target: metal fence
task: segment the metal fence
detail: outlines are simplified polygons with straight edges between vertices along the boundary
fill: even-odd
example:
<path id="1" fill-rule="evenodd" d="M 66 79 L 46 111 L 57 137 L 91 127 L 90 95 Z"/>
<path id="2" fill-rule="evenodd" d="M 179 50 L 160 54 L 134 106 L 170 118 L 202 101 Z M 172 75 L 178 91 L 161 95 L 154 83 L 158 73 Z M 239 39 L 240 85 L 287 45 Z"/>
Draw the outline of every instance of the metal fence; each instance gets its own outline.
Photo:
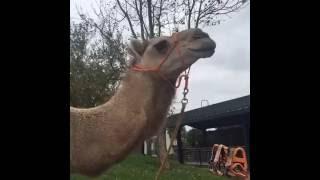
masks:
<path id="1" fill-rule="evenodd" d="M 183 157 L 185 165 L 186 164 L 203 166 L 207 166 L 212 154 L 212 147 L 205 147 L 201 148 L 184 148 L 182 149 L 183 153 Z M 249 157 L 247 151 L 247 149 L 246 151 L 248 160 L 249 162 Z M 242 147 L 246 149 L 247 148 L 244 146 L 235 146 L 238 147 Z"/>
<path id="2" fill-rule="evenodd" d="M 204 165 L 208 165 L 208 163 L 211 157 L 211 150 L 213 150 L 209 147 L 205 147 L 203 148 L 183 148 L 183 157 L 185 164 L 200 165 L 198 166 Z"/>

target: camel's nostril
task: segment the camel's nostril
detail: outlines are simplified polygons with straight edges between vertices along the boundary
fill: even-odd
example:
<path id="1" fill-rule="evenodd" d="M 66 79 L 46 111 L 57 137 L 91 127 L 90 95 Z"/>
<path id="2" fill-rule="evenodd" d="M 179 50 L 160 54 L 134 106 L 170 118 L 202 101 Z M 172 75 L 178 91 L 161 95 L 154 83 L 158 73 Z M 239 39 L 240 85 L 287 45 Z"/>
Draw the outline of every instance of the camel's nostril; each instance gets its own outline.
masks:
<path id="1" fill-rule="evenodd" d="M 197 40 L 195 39 L 201 39 L 203 37 L 199 36 L 193 36 L 193 39 Z"/>

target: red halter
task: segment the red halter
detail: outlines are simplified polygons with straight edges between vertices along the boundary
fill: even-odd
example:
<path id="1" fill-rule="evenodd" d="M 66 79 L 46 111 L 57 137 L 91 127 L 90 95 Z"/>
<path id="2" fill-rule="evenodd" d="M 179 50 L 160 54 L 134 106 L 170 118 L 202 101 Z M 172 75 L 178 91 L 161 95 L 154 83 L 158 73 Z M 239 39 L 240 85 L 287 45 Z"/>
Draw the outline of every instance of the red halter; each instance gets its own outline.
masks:
<path id="1" fill-rule="evenodd" d="M 188 85 L 188 75 L 190 70 L 190 66 L 187 73 L 187 71 L 185 71 L 185 74 L 180 76 L 179 79 L 178 85 L 174 86 L 170 81 L 170 80 L 160 73 L 160 69 L 161 67 L 165 62 L 168 58 L 172 51 L 173 51 L 175 47 L 177 50 L 178 55 L 181 56 L 181 52 L 178 46 L 179 43 L 178 38 L 178 33 L 174 33 L 172 37 L 173 37 L 173 44 L 172 48 L 168 51 L 167 52 L 166 56 L 162 59 L 160 63 L 157 67 L 152 68 L 143 67 L 137 64 L 133 65 L 134 66 L 130 69 L 134 71 L 147 72 L 157 72 L 160 76 L 161 77 L 169 83 L 171 87 L 175 88 L 174 89 L 179 87 L 182 79 L 182 77 L 184 77 L 186 81 L 185 83 L 185 87 L 189 86 Z M 182 58 L 182 62 L 184 66 L 185 64 L 185 62 Z"/>

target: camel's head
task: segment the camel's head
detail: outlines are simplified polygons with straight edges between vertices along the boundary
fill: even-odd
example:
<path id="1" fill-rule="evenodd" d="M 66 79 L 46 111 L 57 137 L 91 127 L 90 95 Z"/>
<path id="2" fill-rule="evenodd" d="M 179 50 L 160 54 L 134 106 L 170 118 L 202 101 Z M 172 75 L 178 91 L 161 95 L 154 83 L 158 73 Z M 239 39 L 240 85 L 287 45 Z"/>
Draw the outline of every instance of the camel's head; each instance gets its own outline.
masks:
<path id="1" fill-rule="evenodd" d="M 171 37 L 160 37 L 151 39 L 143 42 L 138 40 L 131 40 L 128 51 L 132 58 L 132 65 L 144 69 L 157 68 L 161 63 L 161 67 L 158 70 L 159 72 L 169 78 L 176 78 L 182 72 L 195 62 L 200 58 L 204 58 L 212 56 L 215 50 L 216 45 L 214 41 L 208 36 L 208 34 L 199 29 L 191 29 L 176 33 Z"/>

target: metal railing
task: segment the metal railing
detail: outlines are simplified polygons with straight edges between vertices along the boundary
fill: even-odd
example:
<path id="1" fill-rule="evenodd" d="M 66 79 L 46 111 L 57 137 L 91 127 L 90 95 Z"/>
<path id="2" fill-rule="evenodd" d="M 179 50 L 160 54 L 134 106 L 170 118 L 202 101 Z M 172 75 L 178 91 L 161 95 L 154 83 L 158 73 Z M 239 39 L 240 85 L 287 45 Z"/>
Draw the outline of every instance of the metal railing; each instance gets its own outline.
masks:
<path id="1" fill-rule="evenodd" d="M 208 165 L 208 161 L 210 160 L 211 154 L 211 148 L 209 147 L 205 147 L 203 148 L 183 148 L 183 156 L 185 164 L 197 165 L 201 166 L 204 165 Z"/>
<path id="2" fill-rule="evenodd" d="M 204 147 L 202 148 L 184 148 L 182 149 L 184 162 L 186 164 L 202 166 L 207 166 L 212 154 L 212 147 Z M 246 149 L 246 147 L 244 146 L 238 146 L 236 147 L 241 147 Z"/>

